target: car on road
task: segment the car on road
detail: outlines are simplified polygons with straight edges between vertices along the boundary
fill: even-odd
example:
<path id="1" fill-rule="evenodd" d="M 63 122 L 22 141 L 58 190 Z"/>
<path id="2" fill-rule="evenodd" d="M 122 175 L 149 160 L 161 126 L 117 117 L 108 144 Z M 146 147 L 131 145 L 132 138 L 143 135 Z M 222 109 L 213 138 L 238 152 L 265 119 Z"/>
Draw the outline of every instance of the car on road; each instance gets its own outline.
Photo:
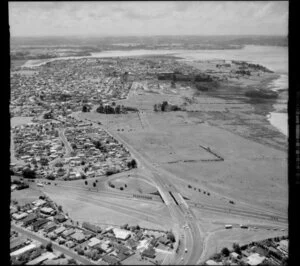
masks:
<path id="1" fill-rule="evenodd" d="M 188 251 L 187 247 L 185 250 L 185 253 L 189 252 Z"/>

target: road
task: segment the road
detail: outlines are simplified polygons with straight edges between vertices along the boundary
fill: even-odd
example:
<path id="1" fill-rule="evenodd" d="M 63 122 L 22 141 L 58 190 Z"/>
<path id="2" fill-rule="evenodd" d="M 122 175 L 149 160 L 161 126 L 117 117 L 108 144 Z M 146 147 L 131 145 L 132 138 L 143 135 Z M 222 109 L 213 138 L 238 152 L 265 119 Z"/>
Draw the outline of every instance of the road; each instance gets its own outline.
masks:
<path id="1" fill-rule="evenodd" d="M 52 242 L 52 245 L 53 249 L 63 253 L 68 256 L 75 259 L 76 260 L 84 265 L 98 265 L 94 263 L 93 263 L 87 259 L 78 255 L 78 254 L 62 246 L 61 246 L 54 242 Z M 42 237 L 35 233 L 28 230 L 22 228 L 13 224 L 11 224 L 11 228 L 16 231 L 28 237 L 28 238 L 36 240 L 40 242 L 44 245 L 46 245 L 48 242 L 49 244 L 49 239 Z"/>
<path id="2" fill-rule="evenodd" d="M 68 189 L 74 189 L 84 191 L 90 191 L 90 193 L 95 193 L 99 195 L 101 197 L 107 197 L 125 199 L 132 200 L 136 201 L 136 200 L 145 202 L 149 203 L 154 202 L 162 202 L 161 198 L 159 196 L 150 194 L 135 194 L 127 192 L 120 191 L 116 192 L 117 191 L 111 191 L 104 189 L 102 189 L 87 187 L 73 185 L 69 183 L 66 184 L 62 183 L 54 182 L 58 185 L 55 187 L 60 187 Z M 135 195 L 148 196 L 153 198 L 151 199 L 146 199 L 132 196 Z"/>
<path id="3" fill-rule="evenodd" d="M 73 188 L 69 190 L 64 190 L 60 193 L 67 193 L 68 197 L 72 198 L 76 198 L 76 200 L 81 200 L 87 203 L 92 203 L 92 204 L 104 207 L 131 217 L 134 216 L 138 216 L 138 218 L 148 222 L 159 223 L 163 226 L 169 220 L 164 216 L 158 213 L 150 213 L 140 209 L 140 210 L 133 207 L 126 206 L 125 204 L 117 203 L 106 199 L 99 194 L 94 194 L 87 197 L 86 191 L 80 190 L 76 190 Z M 40 191 L 51 197 L 52 192 L 54 191 L 50 188 L 44 187 L 39 189 Z M 60 191 L 55 191 L 56 195 Z M 161 204 L 158 211 L 161 209 Z"/>
<path id="4" fill-rule="evenodd" d="M 246 217 L 256 218 L 271 221 L 277 223 L 283 224 L 287 224 L 289 220 L 285 217 L 277 215 L 271 214 L 266 214 L 258 212 L 240 209 L 230 208 L 206 204 L 202 204 L 190 202 L 189 201 L 189 205 L 198 208 L 214 212 L 224 213 L 228 214 L 241 216 Z"/>
<path id="5" fill-rule="evenodd" d="M 153 181 L 160 193 L 166 204 L 168 208 L 174 224 L 173 229 L 180 228 L 185 224 L 189 224 L 189 229 L 184 231 L 185 238 L 187 239 L 185 248 L 189 251 L 184 254 L 184 259 L 180 264 L 189 265 L 195 265 L 199 259 L 201 255 L 202 251 L 202 241 L 201 234 L 200 230 L 198 226 L 198 222 L 194 214 L 190 210 L 180 207 L 175 203 L 173 199 L 169 193 L 169 191 L 178 192 L 176 188 L 172 184 L 166 177 L 172 178 L 174 176 L 157 166 L 155 166 L 150 162 L 149 162 L 137 151 L 128 143 L 119 136 L 110 131 L 106 126 L 101 125 L 101 126 L 96 123 L 91 121 L 96 127 L 100 127 L 105 129 L 110 135 L 121 143 L 126 146 L 126 147 L 137 161 L 139 166 L 146 171 L 149 171 Z M 73 116 L 77 119 L 81 120 L 76 114 Z M 178 258 L 178 254 L 174 256 Z M 179 259 L 177 258 L 173 263 Z M 182 250 L 179 252 L 181 255 Z M 164 176 L 161 176 L 163 172 Z"/>
<path id="6" fill-rule="evenodd" d="M 110 135 L 121 143 L 127 148 L 138 163 L 140 169 L 148 173 L 161 195 L 165 203 L 168 208 L 173 221 L 173 228 L 179 233 L 178 227 L 181 228 L 185 225 L 189 226 L 184 231 L 184 245 L 179 250 L 178 254 L 173 256 L 173 264 L 175 262 L 186 265 L 194 265 L 199 262 L 203 249 L 203 244 L 204 236 L 199 227 L 198 219 L 196 217 L 190 209 L 188 205 L 183 204 L 177 205 L 169 193 L 170 192 L 175 193 L 179 192 L 172 182 L 173 179 L 178 179 L 178 177 L 170 173 L 148 160 L 119 135 L 113 132 L 106 126 L 102 125 L 100 126 L 96 123 L 90 120 L 96 127 L 100 127 L 106 130 Z M 256 212 L 247 212 L 241 209 L 239 210 L 233 210 L 231 214 L 240 214 L 244 216 L 251 217 L 272 219 L 270 215 Z M 223 213 L 229 213 L 228 208 L 223 207 L 217 208 L 213 206 L 205 206 L 204 208 Z M 279 218 L 277 222 L 281 223 L 285 223 L 285 217 L 277 217 Z M 76 113 L 74 118 L 81 120 L 77 115 Z M 178 258 L 183 256 L 183 261 Z M 187 253 L 184 253 L 184 249 L 187 249 Z"/>
<path id="7" fill-rule="evenodd" d="M 59 129 L 59 136 L 63 142 L 65 146 L 66 150 L 66 154 L 65 157 L 71 156 L 70 155 L 73 150 L 71 147 L 64 134 L 65 130 L 66 129 Z"/>

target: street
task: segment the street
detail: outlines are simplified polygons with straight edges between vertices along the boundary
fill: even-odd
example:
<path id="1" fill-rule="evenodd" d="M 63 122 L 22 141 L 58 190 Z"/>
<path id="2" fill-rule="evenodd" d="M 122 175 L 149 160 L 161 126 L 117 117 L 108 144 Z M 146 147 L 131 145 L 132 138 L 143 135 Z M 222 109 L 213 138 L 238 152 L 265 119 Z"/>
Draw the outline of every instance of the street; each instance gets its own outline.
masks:
<path id="1" fill-rule="evenodd" d="M 76 253 L 64 247 L 59 245 L 56 243 L 52 241 L 52 247 L 53 249 L 63 253 L 68 256 L 72 258 L 85 265 L 96 265 L 96 263 L 93 263 L 87 259 L 84 258 L 80 256 Z M 48 245 L 46 244 L 49 243 L 50 240 L 40 236 L 35 233 L 28 230 L 22 228 L 13 224 L 11 226 L 13 230 L 14 230 L 28 237 L 28 238 L 36 240 L 40 242 L 44 245 Z"/>

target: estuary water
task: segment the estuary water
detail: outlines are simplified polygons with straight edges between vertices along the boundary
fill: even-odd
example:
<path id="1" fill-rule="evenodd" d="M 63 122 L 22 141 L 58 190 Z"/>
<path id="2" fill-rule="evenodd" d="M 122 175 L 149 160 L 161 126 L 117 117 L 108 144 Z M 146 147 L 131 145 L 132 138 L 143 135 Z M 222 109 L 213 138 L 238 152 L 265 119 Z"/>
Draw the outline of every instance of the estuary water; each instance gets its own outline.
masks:
<path id="1" fill-rule="evenodd" d="M 68 59 L 74 59 L 94 57 L 94 58 L 127 57 L 147 55 L 172 55 L 180 57 L 184 60 L 192 61 L 205 60 L 240 60 L 263 65 L 276 73 L 280 74 L 280 77 L 269 84 L 268 89 L 277 91 L 280 90 L 278 101 L 274 106 L 274 111 L 267 116 L 271 124 L 281 132 L 287 136 L 288 132 L 287 99 L 288 81 L 288 47 L 265 46 L 247 45 L 243 49 L 225 50 L 227 49 L 221 50 L 138 50 L 122 51 L 118 50 L 93 53 L 89 56 L 52 58 L 48 60 L 30 60 L 25 63 L 24 67 L 32 67 L 44 64 L 50 61 Z"/>

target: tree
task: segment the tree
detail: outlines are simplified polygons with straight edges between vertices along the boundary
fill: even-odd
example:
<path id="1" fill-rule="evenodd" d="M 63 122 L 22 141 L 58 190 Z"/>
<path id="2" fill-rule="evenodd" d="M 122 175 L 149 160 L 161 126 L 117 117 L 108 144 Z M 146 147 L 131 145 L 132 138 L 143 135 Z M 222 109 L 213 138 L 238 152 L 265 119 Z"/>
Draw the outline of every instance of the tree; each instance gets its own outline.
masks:
<path id="1" fill-rule="evenodd" d="M 223 248 L 221 252 L 224 256 L 228 257 L 230 253 L 229 249 L 225 247 L 226 248 Z"/>
<path id="2" fill-rule="evenodd" d="M 93 187 L 96 187 L 96 183 L 94 181 L 93 183 Z"/>
<path id="3" fill-rule="evenodd" d="M 51 174 L 47 176 L 47 179 L 50 180 L 55 180 L 55 176 L 52 174 Z"/>
<path id="4" fill-rule="evenodd" d="M 164 111 L 162 112 L 166 111 L 166 107 L 168 106 L 168 102 L 167 101 L 163 101 L 162 105 L 161 106 L 161 111 Z"/>
<path id="5" fill-rule="evenodd" d="M 55 163 L 55 167 L 63 167 L 63 163 L 59 161 L 60 162 Z"/>
<path id="6" fill-rule="evenodd" d="M 123 190 L 125 188 L 121 187 L 120 186 L 120 190 Z"/>
<path id="7" fill-rule="evenodd" d="M 190 185 L 188 185 L 188 188 L 192 188 L 192 186 Z"/>
<path id="8" fill-rule="evenodd" d="M 77 149 L 77 147 L 75 143 L 72 143 L 71 145 L 72 149 Z"/>
<path id="9" fill-rule="evenodd" d="M 47 166 L 48 164 L 48 159 L 44 157 L 43 156 L 40 160 L 41 165 L 43 166 Z"/>
<path id="10" fill-rule="evenodd" d="M 48 242 L 46 246 L 46 250 L 50 252 L 52 252 L 53 251 L 52 246 L 52 242 Z"/>
<path id="11" fill-rule="evenodd" d="M 84 105 L 82 108 L 82 112 L 89 112 L 90 110 L 88 106 Z"/>
<path id="12" fill-rule="evenodd" d="M 233 243 L 233 249 L 236 253 L 241 254 L 241 249 L 238 243 Z"/>
<path id="13" fill-rule="evenodd" d="M 175 242 L 175 237 L 172 231 L 171 231 L 167 233 L 167 240 L 168 238 L 171 242 Z"/>
<path id="14" fill-rule="evenodd" d="M 83 182 L 86 184 L 84 185 L 88 185 L 88 181 Z"/>
<path id="15" fill-rule="evenodd" d="M 137 163 L 135 159 L 132 159 L 131 162 L 131 167 L 133 168 L 137 168 Z"/>
<path id="16" fill-rule="evenodd" d="M 117 105 L 115 109 L 115 113 L 118 114 L 122 113 L 121 112 L 121 108 L 120 105 Z"/>
<path id="17" fill-rule="evenodd" d="M 127 184 L 123 185 L 126 187 L 124 188 L 127 188 Z"/>
<path id="18" fill-rule="evenodd" d="M 36 178 L 36 174 L 35 171 L 28 168 L 24 169 L 26 170 L 23 170 L 22 174 L 24 178 L 30 179 L 34 179 Z"/>
<path id="19" fill-rule="evenodd" d="M 124 229 L 128 230 L 128 224 L 125 224 L 121 226 L 121 229 Z"/>
<path id="20" fill-rule="evenodd" d="M 58 209 L 61 213 L 63 210 L 62 211 L 62 206 L 60 205 L 59 204 Z"/>
<path id="21" fill-rule="evenodd" d="M 288 265 L 288 258 L 284 257 L 281 262 L 282 262 L 282 265 L 284 266 Z"/>
<path id="22" fill-rule="evenodd" d="M 80 248 L 78 248 L 77 251 L 78 255 L 84 255 L 84 250 Z"/>

